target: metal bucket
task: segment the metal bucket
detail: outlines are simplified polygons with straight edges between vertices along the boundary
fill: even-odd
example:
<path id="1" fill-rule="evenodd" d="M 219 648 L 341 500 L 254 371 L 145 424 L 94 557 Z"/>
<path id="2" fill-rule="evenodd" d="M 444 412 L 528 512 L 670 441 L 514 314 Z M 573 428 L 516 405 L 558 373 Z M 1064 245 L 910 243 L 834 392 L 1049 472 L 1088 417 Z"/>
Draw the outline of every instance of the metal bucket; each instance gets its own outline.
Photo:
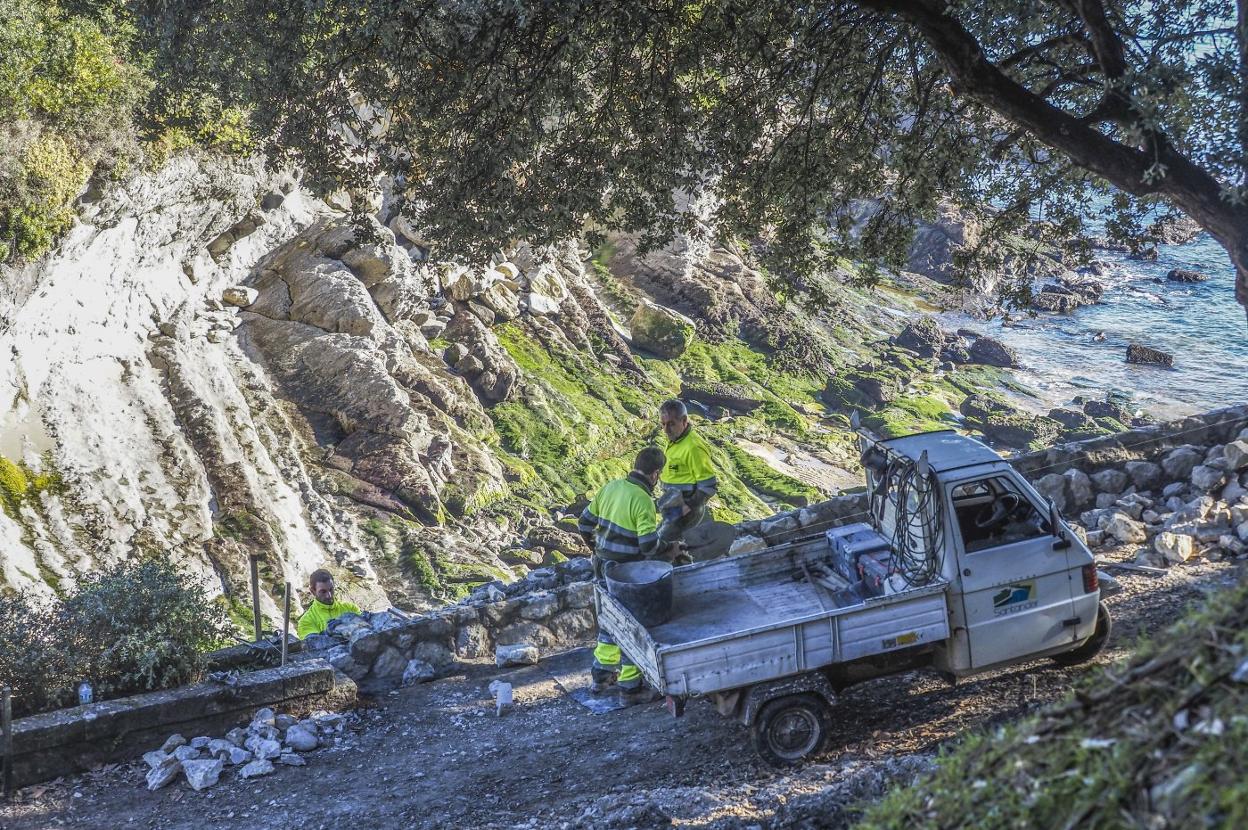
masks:
<path id="1" fill-rule="evenodd" d="M 604 573 L 608 593 L 628 609 L 642 626 L 650 627 L 663 624 L 671 618 L 673 597 L 672 576 L 672 565 L 666 562 L 651 560 L 609 564 Z"/>

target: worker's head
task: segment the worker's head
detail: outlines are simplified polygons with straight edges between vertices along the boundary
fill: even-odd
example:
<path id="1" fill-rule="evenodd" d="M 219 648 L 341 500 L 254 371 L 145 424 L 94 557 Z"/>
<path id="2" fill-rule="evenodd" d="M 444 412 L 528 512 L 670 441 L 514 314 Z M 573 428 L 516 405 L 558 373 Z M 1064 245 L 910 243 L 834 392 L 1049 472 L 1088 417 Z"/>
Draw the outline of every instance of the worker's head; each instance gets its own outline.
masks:
<path id="1" fill-rule="evenodd" d="M 334 593 L 335 589 L 333 576 L 324 568 L 313 571 L 309 578 L 309 589 L 315 599 L 323 604 L 332 605 L 334 601 Z"/>
<path id="2" fill-rule="evenodd" d="M 669 440 L 675 440 L 683 435 L 688 425 L 688 414 L 685 404 L 677 399 L 668 399 L 660 407 L 660 421 L 665 434 Z"/>
<path id="3" fill-rule="evenodd" d="M 666 457 L 662 450 L 657 447 L 649 446 L 640 451 L 635 460 L 634 470 L 650 481 L 652 485 L 657 482 L 660 474 L 666 462 Z"/>

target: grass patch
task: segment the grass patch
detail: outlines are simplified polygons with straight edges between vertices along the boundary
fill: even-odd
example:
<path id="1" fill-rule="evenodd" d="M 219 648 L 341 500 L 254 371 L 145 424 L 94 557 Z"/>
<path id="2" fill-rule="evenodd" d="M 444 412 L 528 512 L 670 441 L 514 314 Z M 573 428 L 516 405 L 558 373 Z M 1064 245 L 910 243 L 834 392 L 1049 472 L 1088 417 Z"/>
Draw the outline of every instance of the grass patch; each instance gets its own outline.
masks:
<path id="1" fill-rule="evenodd" d="M 1065 702 L 1040 715 L 995 731 L 971 736 L 944 754 L 933 774 L 911 786 L 896 789 L 868 811 L 860 827 L 876 830 L 913 830 L 917 828 L 1062 827 L 1103 828 L 1165 826 L 1243 827 L 1248 825 L 1248 735 L 1248 684 L 1234 680 L 1248 671 L 1248 587 L 1241 585 L 1220 592 L 1204 607 L 1139 646 L 1124 662 L 1090 673 Z"/>
<path id="2" fill-rule="evenodd" d="M 518 469 L 530 468 L 537 474 L 530 481 L 560 497 L 569 498 L 597 487 L 609 479 L 626 473 L 632 456 L 645 444 L 655 425 L 650 421 L 658 399 L 653 390 L 643 390 L 628 379 L 599 369 L 577 354 L 553 354 L 541 343 L 514 323 L 495 328 L 499 341 L 528 378 L 530 389 L 525 401 L 514 400 L 492 407 L 489 412 L 500 440 L 501 449 L 516 459 Z"/>
<path id="3" fill-rule="evenodd" d="M 737 475 L 742 482 L 757 492 L 779 499 L 793 506 L 801 506 L 820 499 L 822 495 L 819 490 L 773 468 L 763 460 L 756 457 L 734 445 L 725 445 L 725 450 L 731 459 Z"/>

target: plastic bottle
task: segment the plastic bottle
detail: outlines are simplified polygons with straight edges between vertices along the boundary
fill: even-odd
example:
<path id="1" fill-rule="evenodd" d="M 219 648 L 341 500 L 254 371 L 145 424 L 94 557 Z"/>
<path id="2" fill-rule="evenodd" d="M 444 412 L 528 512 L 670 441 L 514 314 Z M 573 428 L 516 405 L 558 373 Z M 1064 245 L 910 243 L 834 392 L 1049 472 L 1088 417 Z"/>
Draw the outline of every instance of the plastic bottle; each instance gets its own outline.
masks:
<path id="1" fill-rule="evenodd" d="M 93 702 L 93 688 L 89 682 L 83 681 L 78 688 L 78 693 L 79 705 L 86 705 Z"/>

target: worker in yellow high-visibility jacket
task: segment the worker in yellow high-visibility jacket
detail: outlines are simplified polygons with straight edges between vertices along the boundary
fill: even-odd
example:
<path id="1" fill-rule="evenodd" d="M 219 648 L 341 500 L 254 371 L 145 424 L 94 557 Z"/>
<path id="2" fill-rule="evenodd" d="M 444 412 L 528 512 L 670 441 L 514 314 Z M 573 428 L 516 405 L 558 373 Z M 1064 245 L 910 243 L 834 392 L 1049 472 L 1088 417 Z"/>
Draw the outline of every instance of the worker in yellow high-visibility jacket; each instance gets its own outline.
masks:
<path id="1" fill-rule="evenodd" d="M 668 440 L 665 465 L 660 477 L 664 490 L 659 499 L 659 508 L 664 517 L 660 530 L 660 540 L 665 545 L 679 541 L 686 530 L 705 521 L 709 515 L 709 500 L 717 491 L 717 479 L 711 459 L 709 444 L 690 424 L 685 403 L 673 398 L 660 406 L 660 423 Z"/>
<path id="2" fill-rule="evenodd" d="M 317 569 L 309 576 L 309 586 L 314 599 L 297 622 L 297 636 L 302 639 L 312 634 L 324 633 L 330 621 L 346 613 L 361 614 L 361 609 L 352 603 L 335 599 L 335 588 L 333 576 L 325 569 Z"/>
<path id="3" fill-rule="evenodd" d="M 613 562 L 631 562 L 653 557 L 659 552 L 658 526 L 653 497 L 653 489 L 666 460 L 663 452 L 655 447 L 648 447 L 639 453 L 628 476 L 610 482 L 603 486 L 581 515 L 578 530 L 593 549 L 594 571 L 596 579 L 603 579 L 603 569 Z M 620 689 L 625 703 L 639 702 L 649 697 L 640 671 L 607 633 L 599 629 L 591 670 L 592 692 L 601 695 L 614 681 Z"/>

